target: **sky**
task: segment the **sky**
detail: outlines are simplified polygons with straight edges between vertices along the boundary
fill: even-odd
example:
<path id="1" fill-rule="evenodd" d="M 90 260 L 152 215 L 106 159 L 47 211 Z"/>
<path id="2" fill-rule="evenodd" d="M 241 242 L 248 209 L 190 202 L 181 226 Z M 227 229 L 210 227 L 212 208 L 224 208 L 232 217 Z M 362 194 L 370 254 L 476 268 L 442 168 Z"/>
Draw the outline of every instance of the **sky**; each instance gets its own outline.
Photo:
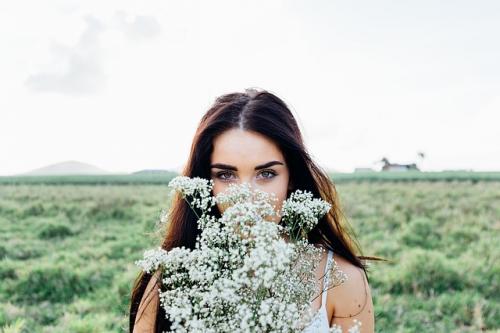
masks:
<path id="1" fill-rule="evenodd" d="M 500 171 L 500 49 L 500 2 L 496 1 L 274 1 L 116 1 L 33 1 L 0 1 L 0 175 L 13 175 L 62 161 L 75 160 L 91 164 L 112 172 L 131 172 L 143 169 L 180 169 L 185 163 L 198 122 L 217 96 L 254 87 L 268 90 L 285 101 L 296 118 L 310 154 L 325 169 L 346 172 L 359 168 L 380 169 L 380 159 L 387 157 L 391 163 L 415 163 L 424 171 L 455 170 Z M 424 160 L 417 157 L 420 151 L 425 154 Z"/>

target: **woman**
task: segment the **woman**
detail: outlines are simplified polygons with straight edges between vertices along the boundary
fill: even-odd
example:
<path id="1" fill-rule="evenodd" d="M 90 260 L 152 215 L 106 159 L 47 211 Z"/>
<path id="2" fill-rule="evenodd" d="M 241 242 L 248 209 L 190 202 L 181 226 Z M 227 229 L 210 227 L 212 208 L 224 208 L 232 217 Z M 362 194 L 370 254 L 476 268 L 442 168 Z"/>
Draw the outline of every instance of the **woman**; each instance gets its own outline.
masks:
<path id="1" fill-rule="evenodd" d="M 316 272 L 318 279 L 323 276 L 327 261 L 334 258 L 340 268 L 347 276 L 346 282 L 323 293 L 310 304 L 315 309 L 321 309 L 322 313 L 315 323 L 319 328 L 308 327 L 310 332 L 326 332 L 328 327 L 337 324 L 346 332 L 355 319 L 362 321 L 362 332 L 374 332 L 374 313 L 366 265 L 363 260 L 377 258 L 357 256 L 358 245 L 345 228 L 343 215 L 339 205 L 335 188 L 326 173 L 312 161 L 304 145 L 301 133 L 294 117 L 285 103 L 272 93 L 262 90 L 248 89 L 243 93 L 232 93 L 220 96 L 202 118 L 193 140 L 189 158 L 182 175 L 214 180 L 213 196 L 222 191 L 231 183 L 248 182 L 254 187 L 276 195 L 278 199 L 277 210 L 292 191 L 296 189 L 306 190 L 332 204 L 332 208 L 308 235 L 309 242 L 327 249 Z M 161 280 L 159 273 L 151 274 L 141 272 L 136 281 L 132 292 L 130 310 L 130 333 L 161 332 L 168 329 L 170 324 L 160 306 L 158 292 Z M 196 226 L 196 216 L 186 202 L 178 194 L 172 203 L 169 217 L 170 221 L 162 247 L 166 250 L 181 246 L 193 248 L 199 231 Z M 215 214 L 220 217 L 222 207 L 217 206 Z"/>

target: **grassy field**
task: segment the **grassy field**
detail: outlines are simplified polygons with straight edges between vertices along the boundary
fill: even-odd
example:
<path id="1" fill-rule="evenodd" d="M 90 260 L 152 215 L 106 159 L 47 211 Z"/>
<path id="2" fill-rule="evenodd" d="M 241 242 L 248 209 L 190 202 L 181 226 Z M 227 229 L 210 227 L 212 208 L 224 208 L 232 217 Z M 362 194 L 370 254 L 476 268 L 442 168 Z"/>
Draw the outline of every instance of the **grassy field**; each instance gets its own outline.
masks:
<path id="1" fill-rule="evenodd" d="M 27 184 L 66 185 L 135 185 L 146 184 L 155 185 L 167 184 L 169 180 L 178 174 L 172 172 L 164 172 L 166 173 L 152 174 L 144 173 L 125 175 L 89 175 L 75 176 L 71 175 L 63 176 L 0 176 L 0 185 L 15 184 Z M 429 172 L 410 171 L 406 172 L 367 172 L 345 173 L 329 173 L 330 177 L 335 180 L 335 183 L 354 182 L 383 182 L 387 181 L 402 182 L 423 181 L 430 182 L 443 181 L 447 182 L 454 181 L 470 181 L 474 183 L 480 181 L 500 181 L 500 172 L 471 172 L 463 171 Z"/>
<path id="2" fill-rule="evenodd" d="M 0 329 L 5 332 L 127 332 L 127 309 L 131 285 L 140 269 L 132 262 L 142 257 L 143 250 L 156 246 L 161 236 L 157 231 L 156 225 L 161 209 L 167 209 L 168 195 L 166 185 L 171 176 L 124 176 L 0 178 Z M 366 255 L 376 255 L 391 259 L 390 263 L 374 263 L 369 269 L 375 307 L 377 332 L 500 332 L 500 326 L 500 173 L 476 174 L 467 173 L 418 175 L 386 173 L 354 176 L 333 174 L 342 204 Z"/>

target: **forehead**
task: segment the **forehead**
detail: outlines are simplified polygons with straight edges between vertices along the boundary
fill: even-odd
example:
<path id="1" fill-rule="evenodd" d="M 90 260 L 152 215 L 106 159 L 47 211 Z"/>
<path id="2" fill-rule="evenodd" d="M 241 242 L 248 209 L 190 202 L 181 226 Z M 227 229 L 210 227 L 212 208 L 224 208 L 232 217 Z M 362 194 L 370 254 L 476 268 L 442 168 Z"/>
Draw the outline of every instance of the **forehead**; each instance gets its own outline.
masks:
<path id="1" fill-rule="evenodd" d="M 217 136 L 213 143 L 214 147 L 211 156 L 211 163 L 225 163 L 233 165 L 258 165 L 273 160 L 279 160 L 284 162 L 284 158 L 278 146 L 273 141 L 257 132 L 239 129 L 230 129 Z"/>

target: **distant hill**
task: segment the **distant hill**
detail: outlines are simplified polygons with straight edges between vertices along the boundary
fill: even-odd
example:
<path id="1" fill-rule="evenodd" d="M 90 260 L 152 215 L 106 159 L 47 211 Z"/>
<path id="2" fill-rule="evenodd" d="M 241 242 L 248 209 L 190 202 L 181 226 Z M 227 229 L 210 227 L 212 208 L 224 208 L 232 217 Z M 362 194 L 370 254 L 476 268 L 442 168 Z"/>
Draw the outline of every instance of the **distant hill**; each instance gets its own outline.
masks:
<path id="1" fill-rule="evenodd" d="M 112 173 L 97 167 L 90 164 L 85 163 L 76 161 L 65 161 L 59 163 L 53 164 L 36 169 L 26 173 L 20 174 L 22 176 L 30 176 L 53 175 L 106 175 Z"/>
<path id="2" fill-rule="evenodd" d="M 134 174 L 168 174 L 173 173 L 173 171 L 164 169 L 143 169 L 145 170 L 141 170 L 131 173 Z"/>

